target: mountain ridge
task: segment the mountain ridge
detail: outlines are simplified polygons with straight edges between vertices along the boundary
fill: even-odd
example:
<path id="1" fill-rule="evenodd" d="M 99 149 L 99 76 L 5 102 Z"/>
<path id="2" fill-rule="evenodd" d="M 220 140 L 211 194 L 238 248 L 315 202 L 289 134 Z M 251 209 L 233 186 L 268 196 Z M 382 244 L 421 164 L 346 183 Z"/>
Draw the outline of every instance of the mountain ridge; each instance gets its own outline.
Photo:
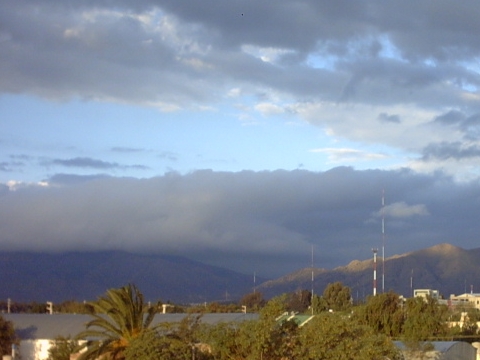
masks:
<path id="1" fill-rule="evenodd" d="M 27 252 L 0 252 L 0 298 L 10 298 L 15 301 L 37 301 L 94 300 L 109 288 L 122 286 L 128 283 L 135 283 L 142 291 L 146 299 L 167 301 L 184 302 L 222 301 L 239 297 L 253 290 L 253 277 L 225 269 L 208 265 L 178 256 L 134 254 L 120 251 L 102 251 L 100 252 L 75 252 L 50 254 Z"/>
<path id="2" fill-rule="evenodd" d="M 408 297 L 412 295 L 413 288 L 429 288 L 438 290 L 446 297 L 454 293 L 462 293 L 467 292 L 467 279 L 469 286 L 480 288 L 480 248 L 468 250 L 446 243 L 442 243 L 428 248 L 392 256 L 385 259 L 385 291 L 391 290 Z M 311 280 L 312 268 L 301 269 L 277 279 L 269 280 L 259 286 L 258 290 L 264 292 L 268 297 L 279 293 L 296 291 L 302 289 L 314 289 L 314 293 L 323 293 L 324 288 L 330 283 L 338 281 L 351 288 L 352 295 L 357 294 L 361 298 L 373 293 L 373 259 L 366 260 L 354 260 L 344 266 L 340 266 L 330 270 L 320 269 L 314 269 L 314 281 Z M 382 292 L 382 278 L 377 269 L 377 292 Z M 377 257 L 377 268 L 378 270 L 382 261 L 382 257 Z M 310 274 L 310 278 L 307 278 L 306 273 Z"/>
<path id="3" fill-rule="evenodd" d="M 351 288 L 354 300 L 365 298 L 373 292 L 373 259 L 353 260 L 345 266 L 340 266 L 330 270 L 322 268 L 303 268 L 275 279 L 268 280 L 257 277 L 255 286 L 253 277 L 226 269 L 208 265 L 178 256 L 151 254 L 145 255 L 114 251 L 76 252 L 52 254 L 25 252 L 0 252 L 0 299 L 10 299 L 21 302 L 38 301 L 95 300 L 109 288 L 122 286 L 128 283 L 135 283 L 141 290 L 147 300 L 158 300 L 182 303 L 222 301 L 238 301 L 242 296 L 255 290 L 261 292 L 268 298 L 287 292 L 313 288 L 315 294 L 321 294 L 329 283 L 339 281 Z M 480 248 L 468 250 L 449 244 L 443 243 L 428 248 L 392 256 L 385 259 L 385 291 L 391 290 L 408 297 L 414 288 L 429 288 L 438 290 L 446 297 L 453 293 L 458 294 L 474 288 L 480 289 Z M 381 292 L 381 275 L 377 270 L 377 292 Z M 381 256 L 377 265 L 380 270 Z M 314 280 L 312 284 L 312 269 Z"/>

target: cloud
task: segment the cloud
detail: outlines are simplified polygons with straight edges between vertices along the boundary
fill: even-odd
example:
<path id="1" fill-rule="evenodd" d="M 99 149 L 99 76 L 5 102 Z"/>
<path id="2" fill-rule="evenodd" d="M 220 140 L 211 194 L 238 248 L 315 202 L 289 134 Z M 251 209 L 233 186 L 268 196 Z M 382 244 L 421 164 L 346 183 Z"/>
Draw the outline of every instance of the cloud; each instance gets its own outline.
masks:
<path id="1" fill-rule="evenodd" d="M 85 181 L 59 174 L 51 179 L 50 186 L 17 187 L 16 191 L 2 191 L 0 206 L 0 246 L 6 250 L 57 251 L 116 249 L 134 252 L 175 254 L 248 273 L 254 271 L 265 276 L 277 276 L 309 265 L 311 246 L 316 248 L 316 265 L 331 268 L 346 264 L 352 260 L 369 258 L 371 248 L 381 241 L 380 213 L 381 209 L 381 190 L 385 188 L 385 219 L 389 242 L 386 252 L 387 256 L 411 251 L 454 239 L 454 244 L 467 248 L 477 247 L 476 235 L 480 230 L 476 217 L 478 182 L 458 183 L 446 175 L 420 175 L 407 170 L 387 171 L 372 170 L 360 171 L 342 167 L 318 173 L 301 170 L 290 171 L 256 172 L 245 171 L 237 173 L 198 171 L 185 175 L 174 173 L 148 179 L 118 178 L 95 176 Z"/>
<path id="2" fill-rule="evenodd" d="M 430 215 L 425 205 L 421 204 L 415 205 L 409 205 L 404 202 L 398 202 L 386 206 L 380 212 L 382 215 L 394 218 L 406 218 L 414 216 L 423 216 Z"/>
<path id="3" fill-rule="evenodd" d="M 55 186 L 62 185 L 70 185 L 79 184 L 95 180 L 104 179 L 108 178 L 109 176 L 104 174 L 88 175 L 66 174 L 56 174 L 45 180 L 47 184 Z"/>
<path id="4" fill-rule="evenodd" d="M 110 150 L 114 152 L 125 153 L 137 153 L 145 151 L 143 150 L 145 149 L 127 147 L 114 147 Z"/>
<path id="5" fill-rule="evenodd" d="M 2 16 L 3 32 L 9 41 L 2 43 L 6 56 L 2 58 L 2 91 L 31 91 L 48 98 L 79 97 L 139 103 L 155 103 L 183 105 L 208 101 L 218 98 L 232 89 L 268 89 L 297 97 L 332 101 L 347 100 L 354 103 L 383 104 L 389 103 L 466 104 L 462 96 L 468 87 L 480 86 L 479 76 L 474 69 L 463 65 L 473 63 L 479 47 L 477 40 L 470 35 L 478 25 L 465 25 L 479 6 L 465 2 L 453 9 L 444 4 L 436 4 L 434 17 L 424 1 L 406 6 L 392 2 L 374 1 L 367 5 L 350 1 L 336 3 L 302 0 L 294 3 L 284 0 L 269 4 L 259 4 L 250 0 L 229 4 L 163 1 L 119 2 L 113 9 L 109 2 L 98 1 L 91 5 L 57 6 L 48 0 L 38 0 L 33 2 L 21 1 L 3 6 Z M 443 17 L 450 19 L 448 24 L 442 24 Z M 418 21 L 426 17 L 432 21 Z"/>
<path id="6" fill-rule="evenodd" d="M 171 161 L 177 161 L 179 157 L 180 156 L 176 153 L 168 151 L 164 151 L 159 154 L 159 158 L 164 159 Z"/>
<path id="7" fill-rule="evenodd" d="M 351 162 L 371 160 L 375 160 L 379 159 L 386 158 L 385 154 L 374 153 L 370 153 L 355 149 L 343 148 L 326 148 L 322 149 L 313 149 L 309 152 L 318 153 L 324 153 L 328 154 L 328 158 L 330 162 L 336 163 L 341 162 Z"/>
<path id="8" fill-rule="evenodd" d="M 426 0 L 402 3 L 377 0 L 365 3 L 349 0 L 336 1 L 280 0 L 271 3 L 243 0 L 230 3 L 161 0 L 117 1 L 114 8 L 108 0 L 59 6 L 50 0 L 23 0 L 1 5 L 0 13 L 2 56 L 0 60 L 1 93 L 30 94 L 54 100 L 82 99 L 154 107 L 164 111 L 206 108 L 232 99 L 251 109 L 251 100 L 256 103 L 256 110 L 265 115 L 286 114 L 296 116 L 336 137 L 366 144 L 379 144 L 403 153 L 407 157 L 422 156 L 422 151 L 431 143 L 470 141 L 480 146 L 479 98 L 480 78 L 477 59 L 480 53 L 480 44 L 475 34 L 480 7 L 474 0 L 455 4 L 443 1 L 432 4 Z M 430 166 L 453 172 L 470 171 L 472 164 L 462 162 L 450 167 L 429 158 Z M 248 123 L 257 123 L 257 119 L 248 118 Z"/>
<path id="9" fill-rule="evenodd" d="M 460 142 L 453 142 L 451 143 L 445 142 L 440 143 L 430 144 L 424 148 L 423 153 L 422 160 L 426 161 L 434 159 L 445 160 L 451 159 L 462 160 L 460 159 L 479 158 L 480 156 L 480 145 L 475 144 L 469 146 Z"/>
<path id="10" fill-rule="evenodd" d="M 55 159 L 49 162 L 52 164 L 68 167 L 84 168 L 112 170 L 113 169 L 128 169 L 126 168 L 144 170 L 149 168 L 143 165 L 121 165 L 117 163 L 113 162 L 106 162 L 101 160 L 83 157 L 77 157 L 70 159 Z"/>
<path id="11" fill-rule="evenodd" d="M 84 158 L 76 157 L 78 158 L 66 159 L 58 159 L 52 160 L 53 164 L 69 167 L 91 168 L 98 169 L 109 169 L 118 168 L 121 166 L 116 163 L 111 163 L 95 159 L 89 158 Z"/>
<path id="12" fill-rule="evenodd" d="M 324 250 L 317 261 L 324 267 L 340 266 L 355 258 L 369 257 L 378 229 L 379 193 L 379 189 L 386 188 L 392 254 L 456 239 L 459 246 L 475 246 L 477 182 L 480 150 L 479 54 L 480 6 L 475 0 L 458 2 L 432 1 L 281 0 L 269 2 L 242 0 L 230 2 L 211 1 L 130 0 L 65 3 L 51 0 L 19 0 L 0 3 L 0 92 L 72 105 L 69 100 L 153 108 L 184 125 L 187 118 L 199 110 L 215 108 L 222 116 L 239 118 L 242 124 L 258 124 L 260 115 L 278 115 L 315 127 L 313 142 L 305 142 L 305 149 L 326 154 L 330 162 L 340 163 L 397 158 L 394 171 L 355 171 L 350 168 L 336 168 L 326 172 L 290 171 L 225 173 L 201 170 L 183 175 L 172 172 L 154 179 L 113 178 L 118 170 L 148 170 L 142 159 L 129 162 L 71 152 L 54 155 L 51 148 L 29 138 L 26 132 L 18 136 L 19 142 L 32 144 L 31 156 L 1 159 L 0 172 L 19 176 L 28 167 L 41 165 L 48 183 L 13 181 L 0 190 L 0 244 L 3 248 L 44 250 L 121 249 L 132 251 L 166 251 L 249 272 L 244 260 L 268 273 L 280 274 L 308 263 L 311 243 Z M 133 142 L 118 143 L 118 138 L 103 147 L 126 158 L 147 150 Z M 156 150 L 156 159 L 173 161 L 186 157 L 185 153 Z M 20 152 L 6 134 L 1 142 L 5 154 Z M 311 167 L 307 158 L 295 158 L 291 162 Z M 344 140 L 359 147 L 337 145 Z M 40 122 L 37 129 L 52 133 Z M 164 149 L 180 149 L 166 143 Z M 201 153 L 194 146 L 186 151 Z M 19 125 L 10 131 L 26 130 Z"/>
<path id="13" fill-rule="evenodd" d="M 381 122 L 394 123 L 400 123 L 400 117 L 397 115 L 389 115 L 385 113 L 380 113 L 378 117 L 378 118 Z"/>
<path id="14" fill-rule="evenodd" d="M 282 114 L 285 110 L 281 107 L 275 104 L 269 103 L 260 103 L 256 105 L 255 104 L 255 109 L 264 115 L 273 115 Z"/>

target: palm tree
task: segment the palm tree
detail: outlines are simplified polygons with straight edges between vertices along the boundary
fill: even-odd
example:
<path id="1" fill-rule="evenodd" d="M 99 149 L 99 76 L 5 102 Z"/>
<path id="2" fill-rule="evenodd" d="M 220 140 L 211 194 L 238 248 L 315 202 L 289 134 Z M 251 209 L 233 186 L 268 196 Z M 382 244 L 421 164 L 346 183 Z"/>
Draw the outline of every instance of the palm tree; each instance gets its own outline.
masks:
<path id="1" fill-rule="evenodd" d="M 143 294 L 133 285 L 130 284 L 121 288 L 108 290 L 104 296 L 99 298 L 96 302 L 90 303 L 93 308 L 92 318 L 95 318 L 86 324 L 86 330 L 77 335 L 77 339 L 93 339 L 88 346 L 84 344 L 83 349 L 87 348 L 78 359 L 83 360 L 105 359 L 119 360 L 124 359 L 124 351 L 129 345 L 132 340 L 141 335 L 150 328 L 155 315 L 158 312 L 159 304 L 149 307 L 144 303 Z"/>

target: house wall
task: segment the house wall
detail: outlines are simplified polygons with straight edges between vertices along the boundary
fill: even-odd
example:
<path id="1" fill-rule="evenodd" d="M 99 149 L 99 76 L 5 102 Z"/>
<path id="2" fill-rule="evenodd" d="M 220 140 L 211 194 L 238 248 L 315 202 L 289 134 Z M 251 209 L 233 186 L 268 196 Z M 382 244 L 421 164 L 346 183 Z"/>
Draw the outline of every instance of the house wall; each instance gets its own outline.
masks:
<path id="1" fill-rule="evenodd" d="M 22 360 L 46 360 L 48 357 L 48 350 L 51 345 L 50 340 L 42 339 L 37 340 L 23 340 L 20 342 L 20 346 L 18 350 Z"/>
<path id="2" fill-rule="evenodd" d="M 38 340 L 23 340 L 20 342 L 20 346 L 18 350 L 19 355 L 21 356 L 21 360 L 46 360 L 48 357 L 48 351 L 52 345 L 53 340 L 43 339 Z M 84 341 L 79 341 L 79 344 L 84 343 Z"/>

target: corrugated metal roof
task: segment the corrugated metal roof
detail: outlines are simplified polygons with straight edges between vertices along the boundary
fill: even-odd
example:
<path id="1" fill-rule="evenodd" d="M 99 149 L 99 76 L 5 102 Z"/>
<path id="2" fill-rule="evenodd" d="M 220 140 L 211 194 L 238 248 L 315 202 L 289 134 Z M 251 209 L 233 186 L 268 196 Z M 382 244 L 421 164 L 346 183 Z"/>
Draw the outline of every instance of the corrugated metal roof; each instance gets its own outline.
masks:
<path id="1" fill-rule="evenodd" d="M 1 314 L 5 319 L 13 323 L 16 333 L 22 340 L 33 339 L 54 339 L 60 336 L 69 337 L 73 337 L 82 331 L 86 329 L 86 324 L 93 318 L 89 315 L 75 314 Z M 249 313 L 245 314 L 237 313 L 214 313 L 210 314 L 204 314 L 201 318 L 201 323 L 214 324 L 222 322 L 239 322 L 247 320 L 254 320 L 258 319 L 258 314 Z M 166 314 L 157 314 L 153 322 L 154 325 L 162 323 L 177 323 L 184 319 L 188 314 L 173 313 L 173 314 L 168 313 Z"/>
<path id="2" fill-rule="evenodd" d="M 458 341 L 432 341 L 427 343 L 433 345 L 433 350 L 431 351 L 434 351 L 442 353 L 446 353 L 449 349 L 458 344 L 464 342 Z M 406 350 L 408 349 L 406 345 L 403 342 L 399 341 L 394 341 L 395 346 L 401 350 Z"/>

